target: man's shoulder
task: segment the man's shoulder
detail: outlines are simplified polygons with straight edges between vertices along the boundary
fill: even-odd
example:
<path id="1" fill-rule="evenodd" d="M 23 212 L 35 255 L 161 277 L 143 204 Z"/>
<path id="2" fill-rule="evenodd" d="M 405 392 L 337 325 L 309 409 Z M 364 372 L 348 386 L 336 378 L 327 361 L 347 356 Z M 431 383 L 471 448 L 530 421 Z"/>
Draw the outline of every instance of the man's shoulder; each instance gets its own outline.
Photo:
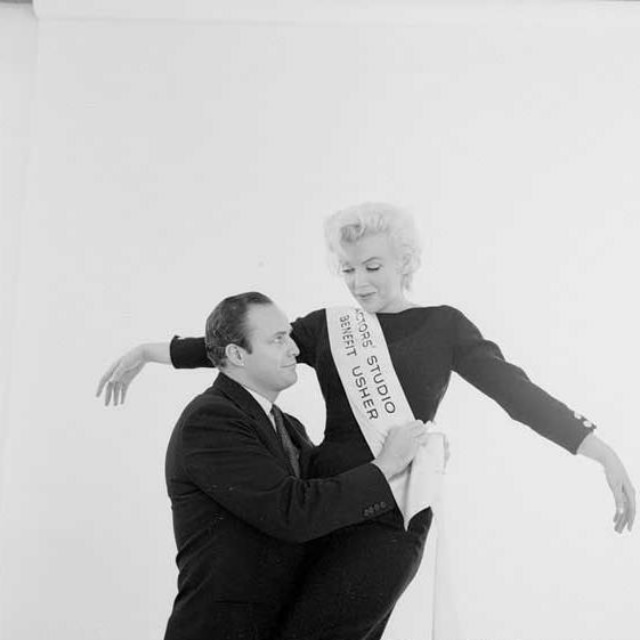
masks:
<path id="1" fill-rule="evenodd" d="M 186 425 L 205 420 L 209 420 L 214 424 L 218 422 L 229 420 L 242 420 L 248 417 L 237 404 L 223 394 L 218 392 L 215 388 L 210 387 L 192 399 L 183 410 L 178 421 L 178 425 Z"/>

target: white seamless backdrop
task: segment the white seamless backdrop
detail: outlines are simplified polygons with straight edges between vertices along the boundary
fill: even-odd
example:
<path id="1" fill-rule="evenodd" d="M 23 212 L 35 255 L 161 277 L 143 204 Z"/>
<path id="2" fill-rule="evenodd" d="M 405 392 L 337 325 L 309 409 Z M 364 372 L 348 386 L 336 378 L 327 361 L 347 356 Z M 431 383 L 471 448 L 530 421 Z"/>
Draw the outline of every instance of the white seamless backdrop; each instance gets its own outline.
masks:
<path id="1" fill-rule="evenodd" d="M 349 301 L 341 283 L 327 272 L 322 243 L 322 217 L 339 207 L 378 198 L 409 206 L 418 217 L 427 250 L 413 292 L 418 303 L 457 305 L 539 384 L 599 424 L 599 434 L 621 452 L 637 484 L 640 480 L 640 438 L 637 426 L 637 285 L 640 201 L 637 187 L 640 141 L 640 13 L 630 8 L 601 23 L 570 13 L 540 13 L 532 23 L 494 11 L 491 20 L 438 20 L 418 26 L 200 25 L 151 22 L 44 22 L 39 26 L 36 94 L 22 234 L 5 451 L 0 534 L 2 606 L 0 638 L 69 640 L 157 639 L 161 637 L 175 591 L 174 545 L 163 474 L 165 443 L 184 404 L 212 381 L 211 371 L 180 372 L 150 365 L 132 388 L 125 407 L 106 409 L 92 396 L 100 373 L 117 354 L 140 341 L 201 334 L 206 316 L 220 297 L 255 288 L 272 295 L 292 317 L 323 305 Z M 453 454 L 448 481 L 453 585 L 465 639 L 630 640 L 638 634 L 634 608 L 640 588 L 638 535 L 616 537 L 611 527 L 612 501 L 597 466 L 567 454 L 514 422 L 480 393 L 454 377 L 437 420 L 450 436 Z M 428 636 L 420 621 L 428 602 L 423 571 L 390 625 L 387 640 L 422 640 Z M 281 402 L 321 439 L 324 412 L 311 372 L 302 372 L 300 385 L 284 394 Z"/>

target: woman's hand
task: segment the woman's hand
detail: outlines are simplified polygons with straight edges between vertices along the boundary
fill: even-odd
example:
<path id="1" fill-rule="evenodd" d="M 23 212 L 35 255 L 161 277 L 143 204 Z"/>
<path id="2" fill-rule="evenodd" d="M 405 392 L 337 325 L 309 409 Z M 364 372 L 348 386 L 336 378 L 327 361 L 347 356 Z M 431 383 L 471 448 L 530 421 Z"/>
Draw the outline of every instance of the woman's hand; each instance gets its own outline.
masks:
<path id="1" fill-rule="evenodd" d="M 635 497 L 635 490 L 624 466 L 616 454 L 604 463 L 604 469 L 607 482 L 612 492 L 616 506 L 616 511 L 613 518 L 615 531 L 620 533 L 624 530 L 625 526 L 631 531 L 635 517 L 636 508 Z"/>
<path id="2" fill-rule="evenodd" d="M 635 490 L 625 468 L 619 457 L 611 447 L 591 433 L 582 442 L 577 452 L 601 463 L 604 469 L 606 478 L 615 500 L 616 510 L 613 518 L 615 531 L 620 534 L 626 526 L 631 532 L 636 512 Z"/>
<path id="3" fill-rule="evenodd" d="M 114 407 L 125 401 L 128 388 L 131 382 L 143 368 L 146 362 L 142 345 L 132 349 L 119 358 L 109 367 L 100 380 L 95 396 L 99 397 L 106 386 L 105 397 L 105 406 L 109 405 L 113 398 Z"/>
<path id="4" fill-rule="evenodd" d="M 99 397 L 105 387 L 105 406 L 109 405 L 112 399 L 114 406 L 124 403 L 129 385 L 142 369 L 147 362 L 154 362 L 166 364 L 171 364 L 169 347 L 169 343 L 140 344 L 116 360 L 107 370 L 99 381 L 96 396 Z"/>

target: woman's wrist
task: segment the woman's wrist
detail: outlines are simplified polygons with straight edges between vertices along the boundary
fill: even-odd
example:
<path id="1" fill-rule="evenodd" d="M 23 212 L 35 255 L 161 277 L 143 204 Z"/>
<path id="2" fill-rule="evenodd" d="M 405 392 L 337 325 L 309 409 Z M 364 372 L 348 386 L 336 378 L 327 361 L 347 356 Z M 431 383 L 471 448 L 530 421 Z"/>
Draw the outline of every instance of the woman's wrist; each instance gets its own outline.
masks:
<path id="1" fill-rule="evenodd" d="M 166 342 L 161 343 L 148 343 L 142 344 L 135 348 L 138 356 L 143 363 L 153 362 L 163 364 L 171 364 L 170 351 L 170 343 Z"/>
<path id="2" fill-rule="evenodd" d="M 617 461 L 617 455 L 612 448 L 592 433 L 589 433 L 584 439 L 578 448 L 577 453 L 593 460 L 605 466 L 612 462 Z"/>

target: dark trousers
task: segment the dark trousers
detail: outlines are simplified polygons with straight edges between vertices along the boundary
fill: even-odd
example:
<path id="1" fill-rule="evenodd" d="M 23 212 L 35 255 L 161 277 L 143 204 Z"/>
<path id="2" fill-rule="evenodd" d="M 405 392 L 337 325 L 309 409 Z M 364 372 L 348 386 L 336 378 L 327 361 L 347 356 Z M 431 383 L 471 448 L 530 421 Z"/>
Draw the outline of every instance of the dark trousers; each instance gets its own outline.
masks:
<path id="1" fill-rule="evenodd" d="M 378 640 L 382 635 L 395 604 L 417 572 L 422 556 L 432 517 L 431 510 L 425 510 L 413 518 L 408 531 L 403 530 L 401 517 L 398 511 L 379 519 L 343 529 L 309 544 L 309 559 L 297 595 L 286 611 L 273 640 Z"/>

